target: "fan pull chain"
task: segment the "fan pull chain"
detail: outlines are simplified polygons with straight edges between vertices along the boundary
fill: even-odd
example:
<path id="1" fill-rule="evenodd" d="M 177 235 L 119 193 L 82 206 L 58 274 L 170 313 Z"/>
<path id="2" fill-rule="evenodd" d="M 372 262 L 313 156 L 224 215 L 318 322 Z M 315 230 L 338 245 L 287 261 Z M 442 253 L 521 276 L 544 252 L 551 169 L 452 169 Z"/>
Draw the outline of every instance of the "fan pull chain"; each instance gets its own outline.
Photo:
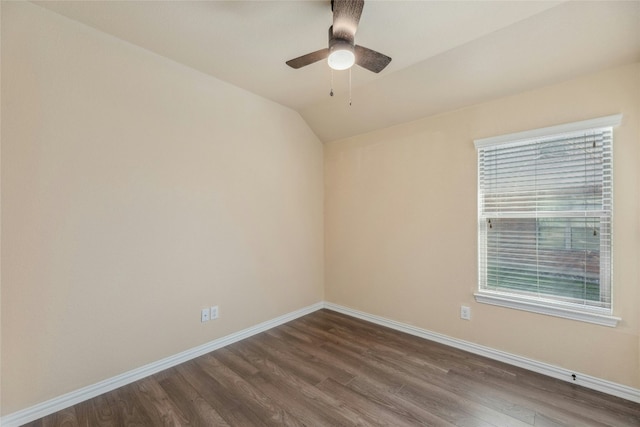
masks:
<path id="1" fill-rule="evenodd" d="M 349 68 L 349 106 L 353 105 L 352 104 L 352 68 Z"/>
<path id="2" fill-rule="evenodd" d="M 333 69 L 330 68 L 331 76 L 331 81 L 330 96 L 334 97 L 333 86 Z"/>

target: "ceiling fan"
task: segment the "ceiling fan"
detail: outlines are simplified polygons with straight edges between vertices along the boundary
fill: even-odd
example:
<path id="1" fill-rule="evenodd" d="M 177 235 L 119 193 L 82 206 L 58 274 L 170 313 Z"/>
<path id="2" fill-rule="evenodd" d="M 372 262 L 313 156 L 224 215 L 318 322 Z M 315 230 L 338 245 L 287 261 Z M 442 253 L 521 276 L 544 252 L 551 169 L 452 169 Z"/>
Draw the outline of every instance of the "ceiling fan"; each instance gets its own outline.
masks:
<path id="1" fill-rule="evenodd" d="M 285 63 L 291 67 L 297 69 L 327 58 L 329 66 L 335 70 L 345 70 L 351 68 L 354 63 L 374 73 L 379 73 L 390 63 L 391 58 L 383 54 L 359 45 L 355 45 L 355 35 L 364 5 L 364 0 L 332 0 L 331 5 L 333 13 L 333 24 L 329 29 L 329 37 L 328 47 L 290 60 Z"/>

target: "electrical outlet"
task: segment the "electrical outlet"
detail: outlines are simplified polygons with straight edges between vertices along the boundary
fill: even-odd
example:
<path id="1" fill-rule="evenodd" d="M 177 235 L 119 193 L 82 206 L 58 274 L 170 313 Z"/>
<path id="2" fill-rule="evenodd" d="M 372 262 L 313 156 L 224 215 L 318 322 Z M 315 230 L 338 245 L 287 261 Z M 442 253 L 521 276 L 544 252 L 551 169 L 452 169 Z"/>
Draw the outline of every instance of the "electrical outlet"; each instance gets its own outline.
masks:
<path id="1" fill-rule="evenodd" d="M 219 313 L 218 306 L 212 306 L 210 309 L 210 319 L 213 320 L 217 319 L 219 317 Z"/>
<path id="2" fill-rule="evenodd" d="M 466 320 L 470 320 L 471 316 L 471 314 L 470 307 L 462 305 L 460 311 L 460 318 Z"/>
<path id="3" fill-rule="evenodd" d="M 205 308 L 201 310 L 201 322 L 206 322 L 210 320 L 210 312 L 208 308 Z"/>

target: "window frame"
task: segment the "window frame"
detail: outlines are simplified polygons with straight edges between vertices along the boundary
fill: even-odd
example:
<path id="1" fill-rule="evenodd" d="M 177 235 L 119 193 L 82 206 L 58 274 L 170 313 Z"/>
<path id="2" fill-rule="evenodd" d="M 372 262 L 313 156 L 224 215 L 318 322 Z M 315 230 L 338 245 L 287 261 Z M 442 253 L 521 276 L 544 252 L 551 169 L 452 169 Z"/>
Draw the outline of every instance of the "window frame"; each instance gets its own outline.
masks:
<path id="1" fill-rule="evenodd" d="M 484 222 L 482 215 L 482 193 L 480 177 L 480 157 L 478 157 L 478 201 L 477 225 L 478 247 L 478 280 L 477 291 L 473 294 L 477 302 L 553 316 L 611 327 L 616 327 L 621 318 L 613 316 L 613 257 L 612 253 L 613 241 L 612 235 L 608 250 L 611 255 L 609 293 L 611 297 L 611 308 L 606 308 L 566 303 L 557 300 L 547 299 L 542 297 L 530 298 L 526 296 L 497 290 L 481 289 L 483 257 L 486 251 L 486 240 L 483 248 L 482 229 Z M 474 140 L 474 144 L 479 153 L 480 149 L 508 144 L 513 145 L 537 139 L 552 137 L 556 135 L 602 128 L 613 128 L 621 124 L 622 114 L 617 114 L 593 119 L 492 137 Z"/>

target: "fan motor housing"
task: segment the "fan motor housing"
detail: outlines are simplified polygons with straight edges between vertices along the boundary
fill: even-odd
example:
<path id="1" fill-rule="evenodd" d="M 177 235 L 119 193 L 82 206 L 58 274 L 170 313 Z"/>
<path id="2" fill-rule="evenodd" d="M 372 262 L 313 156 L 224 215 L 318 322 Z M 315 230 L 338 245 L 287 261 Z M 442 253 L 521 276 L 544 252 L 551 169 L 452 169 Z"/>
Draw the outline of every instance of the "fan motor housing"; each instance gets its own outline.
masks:
<path id="1" fill-rule="evenodd" d="M 344 37 L 338 38 L 333 36 L 333 26 L 330 26 L 328 31 L 329 47 L 330 52 L 334 50 L 341 49 L 348 49 L 353 50 L 355 45 L 354 37 L 350 34 L 349 37 Z"/>
<path id="2" fill-rule="evenodd" d="M 334 39 L 331 43 L 330 41 L 329 52 L 330 54 L 338 50 L 347 50 L 353 52 L 354 50 L 354 44 L 344 40 L 338 39 Z"/>

